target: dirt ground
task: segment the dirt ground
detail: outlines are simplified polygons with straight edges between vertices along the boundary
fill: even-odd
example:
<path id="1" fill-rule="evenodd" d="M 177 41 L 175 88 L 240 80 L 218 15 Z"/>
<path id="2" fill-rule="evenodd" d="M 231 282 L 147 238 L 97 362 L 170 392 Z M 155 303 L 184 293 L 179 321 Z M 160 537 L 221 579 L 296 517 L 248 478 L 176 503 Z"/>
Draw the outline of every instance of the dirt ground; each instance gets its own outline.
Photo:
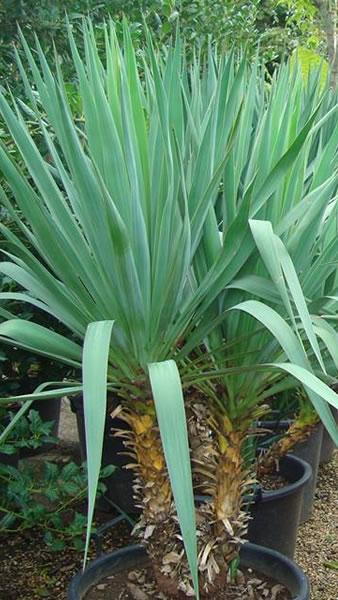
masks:
<path id="1" fill-rule="evenodd" d="M 313 513 L 311 520 L 300 526 L 295 559 L 309 577 L 311 582 L 311 600 L 337 600 L 338 596 L 338 451 L 336 451 L 334 461 L 320 467 Z"/>

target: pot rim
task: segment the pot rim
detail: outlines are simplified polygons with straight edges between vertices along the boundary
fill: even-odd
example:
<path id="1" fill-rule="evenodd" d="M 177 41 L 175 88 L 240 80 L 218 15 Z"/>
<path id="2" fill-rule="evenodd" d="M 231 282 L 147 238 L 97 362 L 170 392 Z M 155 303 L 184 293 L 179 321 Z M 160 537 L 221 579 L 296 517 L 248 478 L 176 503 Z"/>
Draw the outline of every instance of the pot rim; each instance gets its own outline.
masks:
<path id="1" fill-rule="evenodd" d="M 125 560 L 133 558 L 145 564 L 147 559 L 146 549 L 140 544 L 136 544 L 127 546 L 108 554 L 104 554 L 89 563 L 86 569 L 82 572 L 76 574 L 72 579 L 68 588 L 67 600 L 81 600 L 90 588 L 101 580 L 108 576 L 109 568 L 114 565 L 116 573 L 124 570 L 124 566 Z M 276 580 L 286 587 L 290 593 L 294 593 L 286 583 L 287 573 L 294 583 L 297 582 L 297 595 L 292 600 L 309 600 L 310 587 L 308 578 L 296 563 L 287 557 L 274 550 L 248 542 L 240 548 L 240 555 L 249 568 L 250 566 L 268 577 L 272 577 L 267 573 L 269 564 L 273 566 L 280 564 L 285 575 L 284 581 Z M 258 562 L 260 561 L 262 565 L 266 565 L 266 568 L 261 570 L 250 562 L 250 556 L 253 563 L 252 556 L 256 556 Z M 85 582 L 85 589 L 81 590 L 80 586 L 85 576 L 88 581 Z"/>
<path id="2" fill-rule="evenodd" d="M 303 468 L 303 473 L 301 477 L 294 482 L 275 490 L 266 490 L 263 488 L 259 487 L 252 496 L 245 496 L 244 501 L 249 505 L 268 502 L 288 496 L 292 494 L 306 485 L 312 476 L 312 466 L 302 459 L 291 454 L 287 454 L 281 458 L 281 461 L 297 464 Z M 208 501 L 210 497 L 206 495 L 195 495 L 195 499 L 198 501 Z"/>
<path id="3" fill-rule="evenodd" d="M 258 498 L 254 501 L 258 502 L 268 502 L 276 499 L 277 498 L 282 498 L 291 494 L 295 491 L 305 486 L 306 483 L 311 479 L 312 475 L 312 466 L 302 459 L 298 457 L 291 454 L 287 454 L 281 458 L 281 462 L 286 461 L 296 464 L 303 467 L 303 474 L 297 481 L 288 484 L 278 489 L 274 490 L 266 490 L 262 488 Z"/>
<path id="4" fill-rule="evenodd" d="M 259 428 L 276 429 L 280 430 L 286 429 L 296 420 L 291 418 L 289 419 L 281 419 L 259 420 L 254 424 Z M 319 429 L 323 424 L 321 420 L 320 419 L 315 423 L 314 424 L 314 429 Z"/>

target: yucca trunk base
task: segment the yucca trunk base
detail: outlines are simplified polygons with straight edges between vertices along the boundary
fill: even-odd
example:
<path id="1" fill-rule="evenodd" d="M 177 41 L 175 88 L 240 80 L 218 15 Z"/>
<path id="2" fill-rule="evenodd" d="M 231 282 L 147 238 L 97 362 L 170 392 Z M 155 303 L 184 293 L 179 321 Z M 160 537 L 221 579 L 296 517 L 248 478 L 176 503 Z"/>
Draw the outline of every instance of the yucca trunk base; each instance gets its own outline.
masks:
<path id="1" fill-rule="evenodd" d="M 187 595 L 187 594 L 178 588 L 178 583 L 174 580 L 169 578 L 161 573 L 160 569 L 156 569 L 153 565 L 154 573 L 159 590 L 164 594 L 170 598 L 180 600 L 185 600 L 190 599 L 195 596 Z M 200 599 L 210 599 L 215 597 L 224 590 L 227 583 L 227 571 L 222 574 L 220 574 L 214 582 L 212 587 L 206 592 L 202 591 L 204 586 L 200 585 Z"/>
<path id="2" fill-rule="evenodd" d="M 199 572 L 201 583 L 201 593 L 210 598 L 226 585 L 230 566 L 233 559 L 237 558 L 241 544 L 245 541 L 248 525 L 248 515 L 243 509 L 243 498 L 247 489 L 252 482 L 252 477 L 245 466 L 242 454 L 243 444 L 247 436 L 252 419 L 251 415 L 237 423 L 232 421 L 215 406 L 205 403 L 202 398 L 191 397 L 187 404 L 189 440 L 192 451 L 193 478 L 199 494 L 208 495 L 212 500 L 201 505 L 197 512 L 197 530 L 201 532 L 198 543 L 199 555 Z M 202 519 L 200 524 L 198 519 Z"/>
<path id="3" fill-rule="evenodd" d="M 118 431 L 114 434 L 123 437 L 126 449 L 133 461 L 127 468 L 132 468 L 135 474 L 135 482 L 134 487 L 135 499 L 142 512 L 141 518 L 134 529 L 135 533 L 146 548 L 153 567 L 158 586 L 163 593 L 173 598 L 182 598 L 186 597 L 184 590 L 193 590 L 190 584 L 189 567 L 185 557 L 183 543 L 180 537 L 180 530 L 173 500 L 154 408 L 152 401 L 137 402 L 132 411 L 129 407 L 121 407 L 119 411 L 119 417 L 130 425 L 131 431 Z"/>
<path id="4" fill-rule="evenodd" d="M 151 561 L 158 586 L 163 593 L 171 598 L 190 598 L 194 595 L 189 568 L 180 534 L 177 517 L 174 504 L 172 504 L 171 511 L 166 520 L 151 526 L 151 533 L 147 536 L 150 529 L 143 516 L 138 527 L 142 543 L 146 547 L 148 555 Z M 229 564 L 225 558 L 230 552 L 232 557 L 237 556 L 237 550 L 231 542 L 224 545 L 224 537 L 218 537 L 213 517 L 214 513 L 211 503 L 204 503 L 196 508 L 196 521 L 199 534 L 198 541 L 198 550 L 199 584 L 201 597 L 211 597 L 226 586 Z"/>
<path id="5" fill-rule="evenodd" d="M 276 468 L 281 458 L 294 449 L 296 445 L 305 441 L 310 437 L 318 423 L 317 415 L 311 422 L 304 423 L 302 420 L 295 420 L 288 429 L 281 439 L 276 442 L 264 453 L 259 457 L 257 468 L 257 476 L 258 480 L 275 472 Z"/>
<path id="6" fill-rule="evenodd" d="M 242 510 L 242 500 L 250 477 L 243 464 L 242 447 L 247 431 L 230 430 L 228 421 L 219 415 L 213 416 L 205 405 L 195 405 L 189 412 L 188 427 L 192 456 L 194 479 L 199 481 L 198 493 L 208 494 L 212 499 L 196 506 L 196 517 L 199 581 L 201 598 L 212 598 L 226 586 L 231 561 L 237 556 L 247 530 L 248 515 Z M 154 409 L 151 401 L 144 401 L 136 410 L 124 407 L 118 415 L 131 426 L 131 431 L 120 431 L 115 433 L 124 438 L 124 444 L 133 461 L 128 467 L 135 471 L 135 498 L 143 513 L 134 531 L 147 550 L 160 591 L 171 598 L 180 599 L 190 598 L 194 596 L 190 572 L 184 549 L 166 467 Z"/>

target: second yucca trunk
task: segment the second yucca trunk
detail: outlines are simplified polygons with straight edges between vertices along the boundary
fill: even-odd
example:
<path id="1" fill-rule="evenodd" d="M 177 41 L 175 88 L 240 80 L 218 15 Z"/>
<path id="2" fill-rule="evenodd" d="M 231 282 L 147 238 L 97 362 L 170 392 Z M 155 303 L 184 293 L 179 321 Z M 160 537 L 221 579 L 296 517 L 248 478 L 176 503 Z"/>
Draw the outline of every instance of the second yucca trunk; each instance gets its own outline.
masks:
<path id="1" fill-rule="evenodd" d="M 254 482 L 253 475 L 244 458 L 244 446 L 249 434 L 251 425 L 256 415 L 251 413 L 231 420 L 224 410 L 200 400 L 190 401 L 188 407 L 188 423 L 192 453 L 194 480 L 195 487 L 198 493 L 208 496 L 208 501 L 199 509 L 208 515 L 209 531 L 202 541 L 199 566 L 201 573 L 205 573 L 203 591 L 211 593 L 218 583 L 225 583 L 229 578 L 229 571 L 232 562 L 238 555 L 241 545 L 245 540 L 249 518 L 246 509 L 245 494 Z"/>
<path id="2" fill-rule="evenodd" d="M 316 427 L 319 421 L 317 414 L 313 411 L 305 416 L 301 414 L 291 423 L 289 427 L 280 439 L 275 442 L 266 452 L 262 453 L 258 461 L 257 474 L 258 479 L 273 473 L 278 465 L 279 460 L 289 452 L 291 452 L 297 444 L 301 443 L 308 439 Z"/>

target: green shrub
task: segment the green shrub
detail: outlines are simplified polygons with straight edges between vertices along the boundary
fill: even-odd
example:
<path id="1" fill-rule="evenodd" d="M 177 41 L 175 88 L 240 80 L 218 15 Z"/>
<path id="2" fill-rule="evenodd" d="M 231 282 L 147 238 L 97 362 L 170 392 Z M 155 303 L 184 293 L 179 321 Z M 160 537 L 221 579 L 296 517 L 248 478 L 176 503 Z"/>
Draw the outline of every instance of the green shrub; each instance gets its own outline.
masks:
<path id="1" fill-rule="evenodd" d="M 23 416 L 19 419 L 9 435 L 4 442 L 0 441 L 0 454 L 16 454 L 22 448 L 36 449 L 44 444 L 49 443 L 55 444 L 59 441 L 51 433 L 54 425 L 54 421 L 43 421 L 40 416 L 39 412 L 35 410 L 30 410 L 27 416 Z M 15 417 L 15 413 L 0 406 L 0 435 L 8 423 Z"/>
<path id="2" fill-rule="evenodd" d="M 84 547 L 84 541 L 86 525 L 86 516 L 78 511 L 79 503 L 86 499 L 87 489 L 87 481 L 85 465 L 79 466 L 72 462 L 62 465 L 50 462 L 44 463 L 41 472 L 37 473 L 36 465 L 27 461 L 19 468 L 0 463 L 0 533 L 7 534 L 25 529 L 37 528 L 44 532 L 44 541 L 51 550 L 60 551 L 67 545 L 79 550 Z M 107 466 L 101 472 L 101 479 L 110 475 L 115 467 Z M 106 489 L 104 484 L 101 480 L 97 493 L 101 495 Z"/>
<path id="3" fill-rule="evenodd" d="M 0 84 L 5 85 L 10 82 L 13 95 L 21 95 L 22 88 L 13 56 L 13 46 L 18 45 L 17 22 L 23 31 L 28 42 L 32 44 L 36 32 L 46 55 L 50 58 L 54 55 L 53 41 L 57 49 L 58 59 L 63 63 L 65 76 L 69 78 L 73 75 L 67 42 L 66 19 L 66 11 L 77 42 L 81 42 L 81 36 L 76 33 L 80 30 L 83 16 L 89 14 L 94 25 L 97 39 L 102 48 L 104 42 L 102 24 L 110 16 L 119 21 L 124 13 L 127 16 L 134 41 L 143 41 L 142 19 L 144 18 L 151 29 L 156 32 L 158 38 L 162 43 L 175 33 L 178 21 L 183 33 L 189 42 L 198 39 L 206 47 L 209 36 L 224 50 L 228 50 L 233 45 L 239 47 L 246 46 L 248 54 L 254 54 L 260 45 L 262 55 L 265 61 L 273 64 L 280 61 L 281 55 L 290 53 L 298 44 L 322 50 L 322 42 L 316 19 L 316 10 L 310 0 L 297 1 L 293 0 L 138 0 L 54 0 L 0 0 Z M 117 27 L 117 34 L 122 29 Z"/>

